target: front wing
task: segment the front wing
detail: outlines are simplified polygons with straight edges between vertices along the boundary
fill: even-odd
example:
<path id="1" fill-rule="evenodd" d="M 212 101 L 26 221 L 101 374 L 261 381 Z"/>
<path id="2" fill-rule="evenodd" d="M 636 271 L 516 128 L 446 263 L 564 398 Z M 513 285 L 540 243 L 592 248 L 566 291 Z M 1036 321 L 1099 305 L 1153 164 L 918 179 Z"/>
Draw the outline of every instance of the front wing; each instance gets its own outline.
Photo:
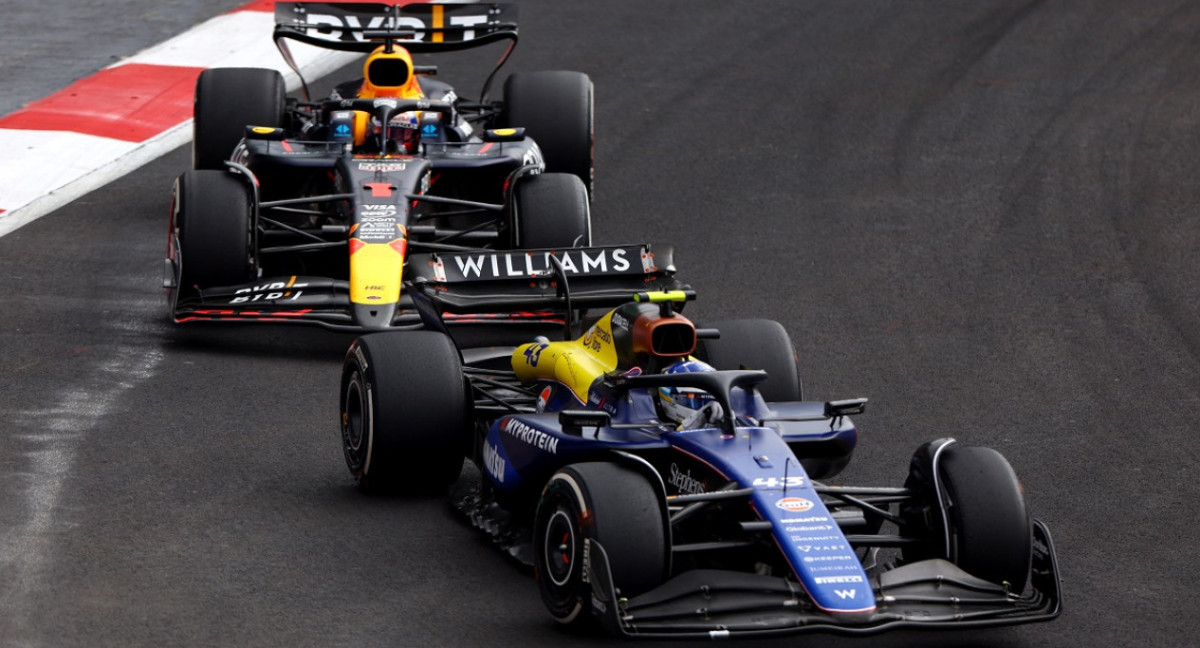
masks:
<path id="1" fill-rule="evenodd" d="M 648 244 L 553 250 L 474 250 L 451 253 L 409 255 L 404 285 L 399 302 L 390 304 L 353 303 L 349 281 L 316 276 L 288 276 L 264 278 L 242 285 L 172 290 L 171 311 L 176 324 L 207 321 L 308 324 L 345 332 L 388 329 L 425 328 L 432 316 L 447 324 L 562 324 L 567 310 L 620 304 L 636 292 L 679 289 L 682 285 L 675 279 L 672 248 L 664 246 L 652 251 Z M 413 302 L 412 293 L 419 293 L 434 304 L 438 314 L 421 313 L 420 305 Z M 559 275 L 550 269 L 550 256 L 559 260 Z M 178 273 L 170 264 L 167 271 L 178 279 Z"/>
<path id="2" fill-rule="evenodd" d="M 938 559 L 916 562 L 871 577 L 878 607 L 873 612 L 833 614 L 815 608 L 799 584 L 788 579 L 720 570 L 693 570 L 680 574 L 654 590 L 630 599 L 620 597 L 613 587 L 606 554 L 600 544 L 590 540 L 587 571 L 591 585 L 593 610 L 610 632 L 630 638 L 696 638 L 709 639 L 782 635 L 814 631 L 859 636 L 897 629 L 970 629 L 1049 621 L 1061 613 L 1060 584 L 1053 546 L 1047 528 L 1035 519 L 1033 573 L 1029 589 L 1022 597 L 1011 596 L 1001 587 L 974 577 L 947 561 Z"/>

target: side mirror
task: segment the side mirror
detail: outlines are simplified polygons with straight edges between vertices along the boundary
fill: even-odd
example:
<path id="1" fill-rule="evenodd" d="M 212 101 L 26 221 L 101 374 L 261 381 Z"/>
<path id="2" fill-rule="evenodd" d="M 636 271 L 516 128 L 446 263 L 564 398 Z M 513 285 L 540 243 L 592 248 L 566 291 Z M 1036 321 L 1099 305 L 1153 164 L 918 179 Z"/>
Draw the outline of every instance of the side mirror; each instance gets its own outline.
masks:
<path id="1" fill-rule="evenodd" d="M 582 428 L 595 428 L 608 427 L 611 423 L 611 417 L 607 412 L 586 410 L 564 410 L 559 413 L 559 423 L 565 433 L 577 436 L 582 436 Z"/>
<path id="2" fill-rule="evenodd" d="M 866 403 L 868 402 L 868 398 L 856 398 L 852 399 L 833 401 L 829 401 L 824 404 L 824 415 L 828 418 L 837 418 L 849 415 L 856 415 L 864 412 Z"/>
<path id="3" fill-rule="evenodd" d="M 521 141 L 525 139 L 525 128 L 519 127 L 517 128 L 506 128 L 485 130 L 481 137 L 484 142 L 504 142 Z"/>

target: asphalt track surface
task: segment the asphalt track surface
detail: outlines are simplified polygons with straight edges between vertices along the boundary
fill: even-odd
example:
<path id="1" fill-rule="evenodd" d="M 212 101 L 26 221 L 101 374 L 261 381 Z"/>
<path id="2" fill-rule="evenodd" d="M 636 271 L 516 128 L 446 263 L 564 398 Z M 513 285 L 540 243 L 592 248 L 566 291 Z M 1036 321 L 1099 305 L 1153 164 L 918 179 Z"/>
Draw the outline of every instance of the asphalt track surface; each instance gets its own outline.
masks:
<path id="1" fill-rule="evenodd" d="M 680 274 L 700 292 L 692 317 L 765 316 L 785 323 L 801 353 L 806 392 L 811 398 L 871 397 L 858 452 L 842 483 L 899 484 L 912 449 L 940 435 L 1001 450 L 1022 476 L 1031 508 L 1054 532 L 1063 576 L 1065 613 L 1054 623 L 980 632 L 891 633 L 867 641 L 825 636 L 755 642 L 759 646 L 1194 646 L 1200 446 L 1193 421 L 1200 419 L 1200 219 L 1196 218 L 1200 107 L 1200 6 L 1192 2 L 974 2 L 621 1 L 521 3 L 522 42 L 510 70 L 577 69 L 591 74 L 597 90 L 598 172 L 593 219 L 598 242 L 652 241 L 676 246 Z M 169 183 L 190 161 L 184 148 L 0 240 L 0 646 L 557 646 L 610 644 L 612 639 L 566 636 L 547 619 L 531 577 L 508 562 L 439 500 L 368 498 L 354 488 L 341 460 L 336 431 L 337 370 L 348 338 L 317 330 L 240 328 L 181 333 L 168 326 L 160 287 Z M 240 3 L 59 2 L 6 8 L 0 32 L 5 112 Z"/>

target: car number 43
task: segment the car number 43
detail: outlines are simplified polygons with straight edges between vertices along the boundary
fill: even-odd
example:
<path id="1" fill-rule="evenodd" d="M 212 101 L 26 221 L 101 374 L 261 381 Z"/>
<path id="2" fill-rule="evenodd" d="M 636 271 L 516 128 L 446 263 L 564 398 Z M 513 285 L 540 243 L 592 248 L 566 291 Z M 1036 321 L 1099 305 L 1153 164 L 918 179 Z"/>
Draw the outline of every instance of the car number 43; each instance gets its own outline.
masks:
<path id="1" fill-rule="evenodd" d="M 774 477 L 764 478 L 760 477 L 753 480 L 752 485 L 757 488 L 779 488 L 783 487 L 790 488 L 796 488 L 804 486 L 804 476 L 789 476 L 784 478 L 778 478 Z"/>

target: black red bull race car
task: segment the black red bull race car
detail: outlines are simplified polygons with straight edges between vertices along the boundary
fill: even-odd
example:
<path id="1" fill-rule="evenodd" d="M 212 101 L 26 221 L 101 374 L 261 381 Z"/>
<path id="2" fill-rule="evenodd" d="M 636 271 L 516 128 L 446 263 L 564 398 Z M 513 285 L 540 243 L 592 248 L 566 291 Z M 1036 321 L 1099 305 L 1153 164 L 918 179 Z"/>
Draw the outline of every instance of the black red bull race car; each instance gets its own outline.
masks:
<path id="1" fill-rule="evenodd" d="M 506 79 L 500 100 L 489 99 L 490 83 L 518 41 L 514 7 L 498 4 L 278 2 L 274 38 L 286 61 L 293 62 L 288 41 L 366 55 L 361 79 L 348 80 L 323 99 L 310 99 L 306 82 L 302 97 L 286 97 L 282 74 L 272 69 L 218 68 L 201 73 L 195 95 L 193 169 L 181 174 L 174 186 L 165 275 L 173 321 L 252 321 L 310 323 L 338 330 L 371 330 L 420 325 L 420 318 L 402 294 L 411 253 L 587 247 L 591 242 L 590 200 L 593 166 L 592 84 L 584 73 L 560 71 L 514 73 Z M 464 99 L 448 84 L 436 79 L 436 66 L 415 64 L 412 56 L 478 47 L 494 43 L 505 48 L 475 101 Z M 500 273 L 505 269 L 489 266 L 478 271 Z"/>
<path id="2" fill-rule="evenodd" d="M 794 349 L 783 326 L 768 320 L 730 320 L 699 329 L 679 311 L 692 296 L 662 271 L 640 277 L 649 291 L 635 294 L 564 287 L 541 300 L 563 312 L 566 323 L 560 339 L 541 337 L 515 347 L 458 348 L 446 328 L 436 327 L 437 312 L 478 309 L 471 300 L 495 300 L 483 293 L 463 294 L 457 276 L 427 283 L 428 330 L 368 334 L 354 341 L 345 359 L 341 384 L 341 438 L 347 464 L 362 488 L 371 491 L 430 491 L 457 484 L 451 499 L 512 556 L 532 565 L 546 609 L 563 625 L 597 624 L 622 637 L 722 638 L 816 631 L 861 635 L 899 628 L 975 628 L 1051 620 L 1060 613 L 1060 587 L 1051 534 L 1027 509 L 1022 487 L 1009 463 L 996 451 L 941 438 L 920 446 L 908 462 L 908 477 L 901 486 L 865 487 L 830 484 L 850 460 L 860 432 L 849 416 L 861 413 L 867 400 L 803 401 Z M 598 317 L 572 318 L 584 307 L 612 307 Z M 569 286 L 581 286 L 592 278 L 577 275 Z"/>

